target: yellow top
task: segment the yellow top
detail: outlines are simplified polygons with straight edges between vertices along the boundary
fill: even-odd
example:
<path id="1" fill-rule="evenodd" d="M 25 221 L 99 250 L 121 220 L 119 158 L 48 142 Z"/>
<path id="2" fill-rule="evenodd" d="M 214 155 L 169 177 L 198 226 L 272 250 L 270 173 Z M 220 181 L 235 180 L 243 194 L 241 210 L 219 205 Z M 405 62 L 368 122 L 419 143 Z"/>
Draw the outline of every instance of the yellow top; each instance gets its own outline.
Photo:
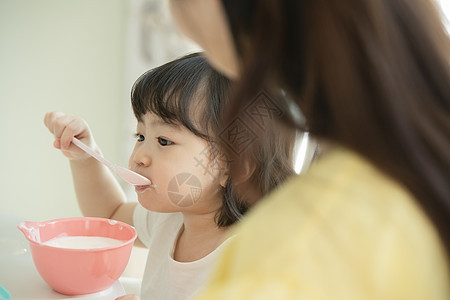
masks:
<path id="1" fill-rule="evenodd" d="M 450 285 L 449 262 L 435 229 L 413 198 L 404 188 L 383 174 L 362 158 L 344 149 L 334 149 L 314 164 L 306 175 L 295 177 L 253 209 L 241 224 L 235 227 L 231 234 L 238 234 L 224 251 L 209 284 L 197 299 L 304 299 L 309 300 L 328 299 L 425 300 L 450 300 Z"/>

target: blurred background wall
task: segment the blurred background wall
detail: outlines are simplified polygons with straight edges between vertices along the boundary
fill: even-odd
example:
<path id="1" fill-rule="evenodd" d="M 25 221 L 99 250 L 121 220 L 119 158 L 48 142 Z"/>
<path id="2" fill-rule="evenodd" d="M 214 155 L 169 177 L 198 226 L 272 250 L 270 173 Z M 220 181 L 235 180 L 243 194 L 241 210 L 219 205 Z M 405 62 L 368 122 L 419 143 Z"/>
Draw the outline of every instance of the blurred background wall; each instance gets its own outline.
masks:
<path id="1" fill-rule="evenodd" d="M 450 33 L 450 0 L 437 0 L 437 2 L 441 9 L 443 16 L 444 22 L 446 26 L 448 32 Z"/>
<path id="2" fill-rule="evenodd" d="M 0 0 L 0 144 L 0 210 L 35 221 L 81 215 L 74 196 L 68 160 L 52 146 L 52 137 L 42 122 L 47 111 L 58 110 L 85 118 L 89 123 L 106 156 L 114 161 L 123 162 L 119 136 L 123 131 L 124 115 L 122 111 L 124 96 L 125 2 L 120 0 L 61 0 Z"/>
<path id="3" fill-rule="evenodd" d="M 134 142 L 132 135 L 135 129 L 135 122 L 130 108 L 129 93 L 134 80 L 146 70 L 195 49 L 195 45 L 185 40 L 173 29 L 165 1 L 159 0 L 0 0 L 0 186 L 0 210 L 31 220 L 40 220 L 81 215 L 75 199 L 70 171 L 67 159 L 52 146 L 53 138 L 43 123 L 44 114 L 49 111 L 57 110 L 84 118 L 89 124 L 105 156 L 113 162 L 126 166 Z M 131 202 L 135 194 L 129 192 Z"/>

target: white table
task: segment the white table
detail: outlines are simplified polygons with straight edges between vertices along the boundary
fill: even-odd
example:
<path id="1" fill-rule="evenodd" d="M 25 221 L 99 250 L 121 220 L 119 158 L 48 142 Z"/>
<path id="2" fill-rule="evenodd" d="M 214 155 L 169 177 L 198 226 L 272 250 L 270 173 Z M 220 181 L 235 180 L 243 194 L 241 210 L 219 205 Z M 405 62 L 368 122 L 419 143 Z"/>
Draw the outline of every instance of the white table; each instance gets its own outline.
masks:
<path id="1" fill-rule="evenodd" d="M 13 300 L 36 299 L 99 299 L 110 300 L 120 296 L 125 295 L 125 291 L 120 281 L 116 281 L 113 286 L 104 291 L 92 294 L 77 296 L 69 296 L 61 294 L 53 290 L 40 276 L 34 265 L 29 248 L 28 242 L 23 235 L 17 228 L 17 224 L 25 220 L 0 212 L 0 285 L 6 288 L 9 292 Z"/>

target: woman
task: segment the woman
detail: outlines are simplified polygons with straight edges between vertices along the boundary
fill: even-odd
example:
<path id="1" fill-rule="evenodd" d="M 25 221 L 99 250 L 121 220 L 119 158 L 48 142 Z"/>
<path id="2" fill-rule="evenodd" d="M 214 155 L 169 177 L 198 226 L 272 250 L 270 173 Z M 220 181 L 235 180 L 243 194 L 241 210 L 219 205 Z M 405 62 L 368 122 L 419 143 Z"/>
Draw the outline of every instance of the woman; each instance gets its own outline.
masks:
<path id="1" fill-rule="evenodd" d="M 267 90 L 283 109 L 282 119 L 291 127 L 305 129 L 296 112 L 300 108 L 307 120 L 306 125 L 309 132 L 325 142 L 328 148 L 304 177 L 293 178 L 279 190 L 262 201 L 234 231 L 240 234 L 228 245 L 213 278 L 199 299 L 449 299 L 450 199 L 450 41 L 433 1 L 421 0 L 327 0 L 305 1 L 273 0 L 262 1 L 228 0 L 170 0 L 173 17 L 180 30 L 203 47 L 213 65 L 236 82 L 234 99 L 249 99 L 234 102 L 223 125 L 237 116 L 245 121 L 249 116 L 245 109 L 258 91 Z M 233 175 L 238 173 L 241 164 L 235 164 Z M 280 90 L 285 97 L 276 97 L 275 92 Z"/>

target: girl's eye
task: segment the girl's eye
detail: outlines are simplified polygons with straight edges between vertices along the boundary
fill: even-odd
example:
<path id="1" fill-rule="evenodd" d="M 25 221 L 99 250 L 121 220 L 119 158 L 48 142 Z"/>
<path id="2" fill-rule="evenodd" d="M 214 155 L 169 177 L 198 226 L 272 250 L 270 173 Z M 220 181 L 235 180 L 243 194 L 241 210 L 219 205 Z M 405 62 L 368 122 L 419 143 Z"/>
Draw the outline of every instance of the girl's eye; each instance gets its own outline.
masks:
<path id="1" fill-rule="evenodd" d="M 168 146 L 173 144 L 173 142 L 161 137 L 158 137 L 157 139 L 159 144 L 162 146 Z"/>
<path id="2" fill-rule="evenodd" d="M 142 134 L 137 133 L 136 132 L 135 137 L 137 141 L 138 142 L 142 142 L 146 139 L 145 138 Z"/>

